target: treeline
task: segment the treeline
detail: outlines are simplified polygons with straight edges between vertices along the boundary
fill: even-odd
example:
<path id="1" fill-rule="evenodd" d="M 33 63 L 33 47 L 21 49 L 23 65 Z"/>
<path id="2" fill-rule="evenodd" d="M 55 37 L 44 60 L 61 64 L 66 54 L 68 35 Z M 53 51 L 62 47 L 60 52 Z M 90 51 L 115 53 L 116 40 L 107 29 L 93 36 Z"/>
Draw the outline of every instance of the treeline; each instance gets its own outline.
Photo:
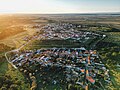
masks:
<path id="1" fill-rule="evenodd" d="M 112 65 L 113 64 L 114 65 L 120 63 L 120 59 L 119 61 L 120 55 L 120 46 L 118 45 L 114 42 L 100 41 L 102 42 L 99 42 L 96 46 L 98 50 L 100 50 L 101 55 L 105 57 L 103 58 L 105 58 L 107 63 Z"/>
<path id="2" fill-rule="evenodd" d="M 19 86 L 20 84 L 21 86 L 21 81 L 19 81 L 16 77 L 16 80 L 12 80 L 10 76 L 8 75 L 4 75 L 6 76 L 0 76 L 0 90 L 18 90 Z"/>
<path id="3" fill-rule="evenodd" d="M 111 29 L 103 30 L 103 32 L 120 32 L 120 29 L 114 28 L 109 28 Z"/>

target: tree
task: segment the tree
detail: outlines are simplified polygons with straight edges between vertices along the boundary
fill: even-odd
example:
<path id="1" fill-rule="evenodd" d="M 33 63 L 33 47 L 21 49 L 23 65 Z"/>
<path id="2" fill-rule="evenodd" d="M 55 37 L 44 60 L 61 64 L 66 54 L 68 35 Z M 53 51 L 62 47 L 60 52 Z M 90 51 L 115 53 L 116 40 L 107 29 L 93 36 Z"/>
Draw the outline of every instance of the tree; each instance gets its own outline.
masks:
<path id="1" fill-rule="evenodd" d="M 117 54 L 118 53 L 114 52 L 113 51 L 112 56 L 117 56 Z"/>
<path id="2" fill-rule="evenodd" d="M 10 87 L 10 90 L 18 90 L 18 85 L 14 84 L 13 83 Z"/>
<path id="3" fill-rule="evenodd" d="M 5 87 L 1 87 L 1 89 L 0 90 L 7 90 L 7 88 Z"/>
<path id="4" fill-rule="evenodd" d="M 4 76 L 0 76 L 0 87 L 2 87 L 4 80 L 5 82 L 5 77 Z"/>

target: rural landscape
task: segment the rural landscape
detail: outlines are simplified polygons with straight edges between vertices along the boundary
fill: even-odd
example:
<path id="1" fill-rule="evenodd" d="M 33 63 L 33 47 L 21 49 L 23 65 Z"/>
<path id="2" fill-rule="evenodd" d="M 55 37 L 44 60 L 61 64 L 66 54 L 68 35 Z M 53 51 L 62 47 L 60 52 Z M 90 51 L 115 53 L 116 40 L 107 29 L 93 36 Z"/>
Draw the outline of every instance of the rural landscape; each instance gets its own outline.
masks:
<path id="1" fill-rule="evenodd" d="M 120 90 L 120 0 L 0 0 L 0 90 Z"/>
<path id="2" fill-rule="evenodd" d="M 98 13 L 90 14 L 10 14 L 0 15 L 0 90 L 119 90 L 120 86 L 120 77 L 119 79 L 120 73 L 120 13 Z"/>

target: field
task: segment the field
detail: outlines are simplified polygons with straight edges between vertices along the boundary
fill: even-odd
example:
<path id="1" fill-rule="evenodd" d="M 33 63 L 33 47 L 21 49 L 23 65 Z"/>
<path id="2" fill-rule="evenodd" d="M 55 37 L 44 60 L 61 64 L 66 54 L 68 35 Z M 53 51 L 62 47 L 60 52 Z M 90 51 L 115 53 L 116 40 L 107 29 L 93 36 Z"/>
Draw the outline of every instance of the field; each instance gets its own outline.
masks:
<path id="1" fill-rule="evenodd" d="M 37 20 L 36 22 L 36 18 L 38 20 L 38 19 L 39 17 L 24 15 L 6 15 L 4 16 L 0 16 L 0 24 L 1 22 L 0 27 L 0 44 L 2 43 L 8 46 L 12 47 L 17 48 L 24 43 L 25 43 L 25 42 L 24 38 L 26 37 L 30 37 L 36 33 L 34 32 L 37 32 L 36 28 L 32 28 L 33 26 L 34 25 L 39 24 L 41 28 L 47 21 L 45 20 L 41 19 L 40 18 L 38 22 Z"/>
<path id="2" fill-rule="evenodd" d="M 91 40 L 85 40 L 87 41 L 82 40 L 85 42 L 81 42 L 81 43 L 77 41 L 69 40 L 36 40 L 30 43 L 23 48 L 24 49 L 28 49 L 28 50 L 32 49 L 33 51 L 33 49 L 46 48 L 55 48 L 53 47 L 60 48 L 79 48 L 84 46 L 85 47 L 90 46 L 93 40 L 94 39 L 89 39 Z"/>

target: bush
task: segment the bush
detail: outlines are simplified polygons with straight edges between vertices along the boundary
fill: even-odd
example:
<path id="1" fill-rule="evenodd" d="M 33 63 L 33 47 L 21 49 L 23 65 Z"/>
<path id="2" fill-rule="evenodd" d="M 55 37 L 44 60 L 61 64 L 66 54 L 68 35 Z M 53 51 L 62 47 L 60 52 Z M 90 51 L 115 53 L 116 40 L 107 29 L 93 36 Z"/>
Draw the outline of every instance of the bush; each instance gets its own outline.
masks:
<path id="1" fill-rule="evenodd" d="M 7 90 L 7 88 L 6 87 L 2 87 L 0 90 Z"/>
<path id="2" fill-rule="evenodd" d="M 117 54 L 118 53 L 114 52 L 113 51 L 112 56 L 117 56 Z"/>
<path id="3" fill-rule="evenodd" d="M 14 84 L 10 86 L 10 90 L 18 90 L 18 86 L 15 84 Z"/>

